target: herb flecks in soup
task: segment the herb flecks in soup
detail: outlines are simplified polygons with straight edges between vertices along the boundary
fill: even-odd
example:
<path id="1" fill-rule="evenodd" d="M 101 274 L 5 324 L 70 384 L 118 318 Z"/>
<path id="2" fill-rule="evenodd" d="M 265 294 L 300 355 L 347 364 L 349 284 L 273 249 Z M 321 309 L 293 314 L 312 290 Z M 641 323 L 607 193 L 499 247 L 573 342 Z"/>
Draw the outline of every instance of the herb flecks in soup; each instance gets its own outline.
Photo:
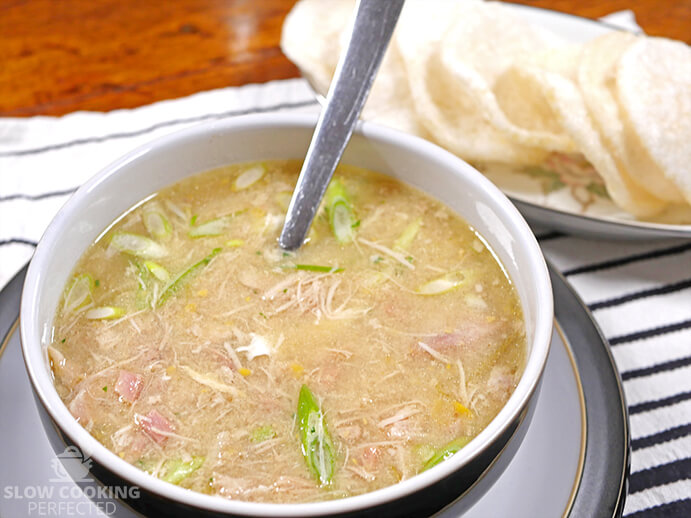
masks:
<path id="1" fill-rule="evenodd" d="M 483 240 L 457 215 L 433 199 L 391 178 L 352 167 L 339 167 L 306 243 L 298 253 L 282 252 L 276 244 L 300 163 L 275 161 L 225 167 L 178 182 L 125 214 L 82 256 L 67 287 L 55 320 L 54 341 L 47 350 L 58 392 L 74 416 L 92 435 L 125 460 L 161 479 L 196 491 L 236 499 L 271 502 L 306 502 L 356 495 L 397 483 L 435 465 L 461 449 L 489 423 L 509 397 L 523 370 L 526 344 L 522 312 L 515 291 Z"/>

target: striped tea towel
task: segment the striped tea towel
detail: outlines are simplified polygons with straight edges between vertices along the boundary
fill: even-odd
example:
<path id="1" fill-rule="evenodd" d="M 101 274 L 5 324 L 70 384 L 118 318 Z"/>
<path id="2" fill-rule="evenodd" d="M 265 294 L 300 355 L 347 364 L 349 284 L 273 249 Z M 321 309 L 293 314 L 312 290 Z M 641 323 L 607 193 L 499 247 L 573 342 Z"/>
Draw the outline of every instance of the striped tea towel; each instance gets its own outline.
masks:
<path id="1" fill-rule="evenodd" d="M 566 277 L 589 306 L 607 338 L 622 376 L 631 418 L 632 454 L 630 489 L 625 508 L 625 517 L 691 516 L 691 241 L 621 242 L 594 241 L 547 231 L 537 233 L 545 254 Z M 72 192 L 88 178 L 122 154 L 156 137 L 196 123 L 250 113 L 274 111 L 318 112 L 318 105 L 304 80 L 288 80 L 219 90 L 135 109 L 106 113 L 75 113 L 60 118 L 0 119 L 0 289 L 29 258 L 46 225 Z M 609 23 L 633 20 L 630 13 L 607 19 Z"/>

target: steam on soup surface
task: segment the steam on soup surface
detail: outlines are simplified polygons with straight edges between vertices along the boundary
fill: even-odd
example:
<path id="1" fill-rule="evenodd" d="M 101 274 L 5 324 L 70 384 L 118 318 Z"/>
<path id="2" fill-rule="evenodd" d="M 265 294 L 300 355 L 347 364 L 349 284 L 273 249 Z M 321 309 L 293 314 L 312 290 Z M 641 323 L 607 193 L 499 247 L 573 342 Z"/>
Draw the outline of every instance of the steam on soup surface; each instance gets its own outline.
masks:
<path id="1" fill-rule="evenodd" d="M 346 166 L 338 169 L 306 244 L 298 253 L 283 253 L 276 243 L 300 164 L 294 161 L 276 161 L 229 166 L 189 178 L 165 189 L 122 216 L 79 260 L 55 319 L 54 339 L 48 351 L 57 389 L 74 416 L 96 438 L 122 458 L 161 479 L 194 490 L 235 499 L 271 502 L 304 502 L 357 495 L 407 479 L 450 456 L 481 431 L 505 403 L 521 375 L 526 348 L 523 318 L 515 290 L 483 240 L 451 210 L 409 186 L 372 172 Z"/>

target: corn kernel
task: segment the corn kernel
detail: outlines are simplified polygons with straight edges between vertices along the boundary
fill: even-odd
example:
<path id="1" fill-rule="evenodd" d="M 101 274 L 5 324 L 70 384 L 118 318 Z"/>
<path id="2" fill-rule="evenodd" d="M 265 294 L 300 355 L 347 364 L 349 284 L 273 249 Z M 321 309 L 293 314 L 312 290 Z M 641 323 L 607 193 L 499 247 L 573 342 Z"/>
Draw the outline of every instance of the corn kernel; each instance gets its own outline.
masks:
<path id="1" fill-rule="evenodd" d="M 197 292 L 197 296 L 202 297 L 206 297 L 208 294 L 208 290 L 206 289 L 202 289 Z"/>
<path id="2" fill-rule="evenodd" d="M 251 374 L 251 370 L 247 368 L 240 368 L 238 372 L 243 376 L 246 377 L 250 375 Z"/>
<path id="3" fill-rule="evenodd" d="M 471 416 L 472 414 L 470 410 L 465 406 L 461 403 L 457 401 L 454 401 L 453 406 L 454 404 L 454 409 L 457 415 L 462 416 Z"/>
<path id="4" fill-rule="evenodd" d="M 176 372 L 176 367 L 173 365 L 171 365 L 166 368 L 166 374 L 170 376 L 171 375 Z"/>

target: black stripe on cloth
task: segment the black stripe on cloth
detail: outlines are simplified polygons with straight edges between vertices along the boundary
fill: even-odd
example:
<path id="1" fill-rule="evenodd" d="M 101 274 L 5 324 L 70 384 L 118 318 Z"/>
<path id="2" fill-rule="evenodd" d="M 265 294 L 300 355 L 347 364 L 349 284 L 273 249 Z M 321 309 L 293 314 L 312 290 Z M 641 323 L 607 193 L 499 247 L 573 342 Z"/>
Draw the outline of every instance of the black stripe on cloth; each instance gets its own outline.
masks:
<path id="1" fill-rule="evenodd" d="M 680 322 L 674 323 L 650 329 L 643 330 L 628 334 L 616 336 L 608 339 L 609 344 L 612 346 L 635 341 L 665 334 L 689 328 L 691 328 L 691 320 L 688 320 Z"/>
<path id="2" fill-rule="evenodd" d="M 37 246 L 37 242 L 21 238 L 9 238 L 11 239 L 0 240 L 0 246 L 10 245 L 15 244 L 20 244 L 35 247 Z"/>
<path id="3" fill-rule="evenodd" d="M 687 279 L 675 283 L 627 294 L 622 296 L 597 302 L 589 305 L 590 311 L 595 311 L 601 309 L 619 305 L 636 300 L 648 297 L 667 294 L 682 290 L 691 287 L 691 279 Z"/>
<path id="4" fill-rule="evenodd" d="M 635 405 L 629 406 L 629 414 L 633 415 L 653 410 L 685 401 L 691 399 L 691 392 L 683 392 L 666 398 L 644 402 Z"/>
<path id="5" fill-rule="evenodd" d="M 665 430 L 661 432 L 637 439 L 631 441 L 631 447 L 634 451 L 652 446 L 686 436 L 691 434 L 691 423 L 687 424 Z"/>
<path id="6" fill-rule="evenodd" d="M 626 515 L 626 518 L 659 518 L 682 517 L 687 517 L 691 516 L 691 499 L 678 500 L 650 508 L 644 509 L 631 514 Z"/>
<path id="7" fill-rule="evenodd" d="M 541 242 L 556 239 L 563 237 L 566 237 L 566 234 L 560 232 L 554 231 L 555 232 L 551 232 L 539 235 L 536 235 L 536 239 Z"/>
<path id="8" fill-rule="evenodd" d="M 621 373 L 622 380 L 626 380 L 646 376 L 665 371 L 672 370 L 691 365 L 691 357 L 686 357 L 642 368 L 626 371 Z"/>
<path id="9" fill-rule="evenodd" d="M 568 276 L 597 271 L 605 269 L 613 268 L 640 261 L 678 254 L 691 250 L 691 243 L 668 248 L 654 250 L 647 252 L 633 255 L 583 266 L 563 271 L 563 275 Z"/>
<path id="10" fill-rule="evenodd" d="M 48 198 L 64 196 L 73 194 L 77 189 L 76 187 L 70 189 L 55 191 L 47 192 L 35 195 L 18 193 L 20 194 L 13 194 L 4 196 L 0 196 L 0 202 L 3 202 L 15 200 L 21 200 L 36 201 Z"/>
<path id="11" fill-rule="evenodd" d="M 14 157 L 38 154 L 62 149 L 80 145 L 95 143 L 101 143 L 109 140 L 127 138 L 143 135 L 164 127 L 181 124 L 200 122 L 205 120 L 216 119 L 221 119 L 234 116 L 245 115 L 256 113 L 261 113 L 284 109 L 304 107 L 319 104 L 316 99 L 309 100 L 291 103 L 279 103 L 271 106 L 242 109 L 218 113 L 206 114 L 193 117 L 183 118 L 160 122 L 145 128 L 129 132 L 116 133 L 98 137 L 90 137 L 36 148 L 13 151 L 0 152 L 0 158 L 7 157 Z"/>
<path id="12" fill-rule="evenodd" d="M 631 474 L 629 482 L 629 493 L 635 493 L 653 487 L 691 478 L 691 458 L 685 458 L 665 464 L 636 472 Z"/>

